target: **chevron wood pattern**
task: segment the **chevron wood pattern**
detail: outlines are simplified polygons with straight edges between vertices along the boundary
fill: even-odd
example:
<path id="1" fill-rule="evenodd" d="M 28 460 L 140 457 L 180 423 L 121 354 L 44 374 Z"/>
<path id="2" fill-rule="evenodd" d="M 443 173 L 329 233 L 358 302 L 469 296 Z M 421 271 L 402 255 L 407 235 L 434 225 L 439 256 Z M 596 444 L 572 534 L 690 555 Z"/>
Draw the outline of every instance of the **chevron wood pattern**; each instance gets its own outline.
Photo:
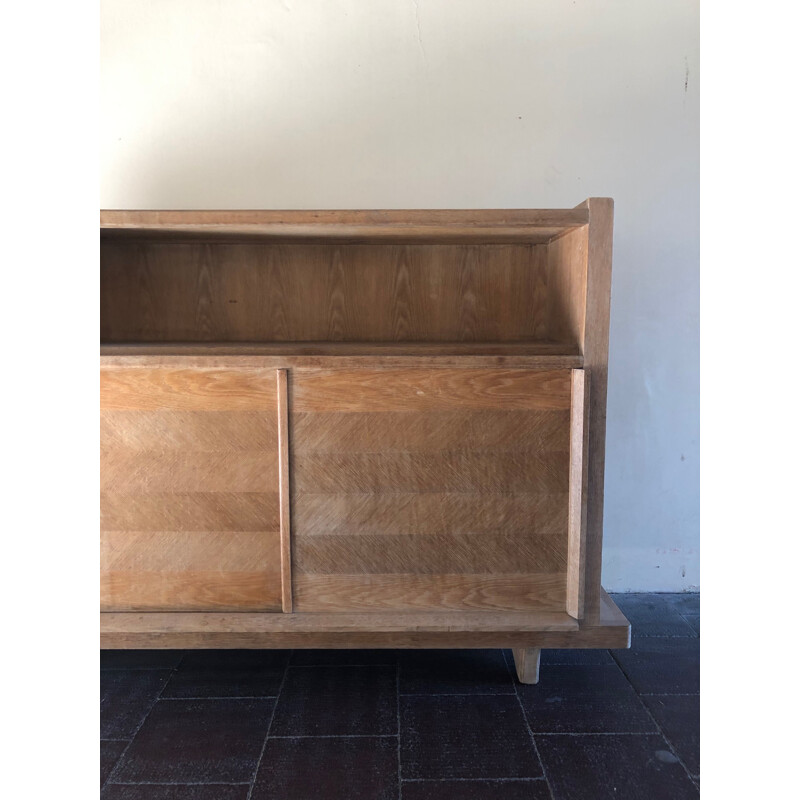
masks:
<path id="1" fill-rule="evenodd" d="M 277 377 L 274 370 L 104 367 L 101 371 L 101 603 L 103 610 L 222 611 L 251 610 L 272 611 L 281 609 L 280 518 L 278 463 Z"/>
<path id="2" fill-rule="evenodd" d="M 460 369 L 292 370 L 291 467 L 294 608 L 301 611 L 428 610 L 564 610 L 567 572 L 571 378 L 570 370 Z"/>

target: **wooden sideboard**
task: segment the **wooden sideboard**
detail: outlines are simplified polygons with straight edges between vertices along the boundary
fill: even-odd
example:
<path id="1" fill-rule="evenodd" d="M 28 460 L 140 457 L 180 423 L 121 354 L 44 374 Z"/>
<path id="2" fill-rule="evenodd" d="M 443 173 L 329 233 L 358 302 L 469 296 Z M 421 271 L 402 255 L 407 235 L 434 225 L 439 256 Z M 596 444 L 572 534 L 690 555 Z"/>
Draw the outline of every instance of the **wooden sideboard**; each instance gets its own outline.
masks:
<path id="1" fill-rule="evenodd" d="M 110 648 L 513 647 L 520 680 L 536 682 L 541 648 L 627 648 L 631 626 L 601 587 L 604 449 L 613 202 L 594 198 L 571 210 L 401 211 L 103 211 L 101 221 L 101 646 Z"/>

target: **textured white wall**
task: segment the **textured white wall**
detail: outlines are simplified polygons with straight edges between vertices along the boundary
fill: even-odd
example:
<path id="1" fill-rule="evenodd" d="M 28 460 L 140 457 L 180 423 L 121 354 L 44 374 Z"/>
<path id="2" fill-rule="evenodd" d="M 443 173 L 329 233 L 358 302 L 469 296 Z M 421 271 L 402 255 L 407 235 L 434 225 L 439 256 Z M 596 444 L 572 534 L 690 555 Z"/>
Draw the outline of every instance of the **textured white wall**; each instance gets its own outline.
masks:
<path id="1" fill-rule="evenodd" d="M 612 196 L 616 201 L 607 448 L 604 584 L 610 590 L 680 590 L 699 586 L 699 13 L 697 0 L 369 0 L 102 0 L 102 206 L 108 208 L 451 208 L 571 207 L 589 196 Z"/>

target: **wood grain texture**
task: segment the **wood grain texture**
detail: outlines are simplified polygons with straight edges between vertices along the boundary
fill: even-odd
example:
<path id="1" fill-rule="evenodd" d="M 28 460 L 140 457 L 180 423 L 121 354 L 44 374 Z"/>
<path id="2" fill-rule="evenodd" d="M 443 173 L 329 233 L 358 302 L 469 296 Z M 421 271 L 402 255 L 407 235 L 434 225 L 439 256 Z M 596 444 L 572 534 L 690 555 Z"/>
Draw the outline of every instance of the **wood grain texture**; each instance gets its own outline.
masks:
<path id="1" fill-rule="evenodd" d="M 101 222 L 102 460 L 104 607 L 128 612 L 103 614 L 103 644 L 114 647 L 393 647 L 626 647 L 630 626 L 600 587 L 608 336 L 613 202 L 594 197 L 572 211 L 180 212 L 104 212 Z M 584 367 L 583 428 L 579 433 L 579 378 L 569 372 Z M 282 393 L 274 370 L 292 370 Z M 179 609 L 180 613 L 139 613 L 135 609 Z M 258 614 L 294 605 L 292 614 Z M 290 568 L 298 591 L 291 597 Z"/>
<path id="2" fill-rule="evenodd" d="M 609 328 L 611 289 L 613 222 L 613 200 L 606 198 L 590 198 L 582 207 L 588 209 L 590 218 L 588 233 L 588 268 L 584 355 L 585 371 L 591 386 L 591 395 L 589 405 L 588 475 L 586 520 L 585 615 L 589 618 L 596 618 L 600 614 L 603 525 L 605 448 Z"/>
<path id="3" fill-rule="evenodd" d="M 101 532 L 101 562 L 103 566 L 101 586 L 101 607 L 107 610 L 135 610 L 164 609 L 200 610 L 213 609 L 264 610 L 272 605 L 265 603 L 265 585 L 280 583 L 280 561 L 277 537 L 264 535 L 263 531 L 248 532 L 234 531 L 106 531 Z"/>
<path id="4" fill-rule="evenodd" d="M 432 410 L 422 414 L 411 411 L 396 411 L 353 413 L 339 411 L 312 413 L 297 411 L 294 415 L 295 453 L 320 452 L 345 453 L 372 452 L 378 453 L 405 452 L 412 448 L 418 453 L 429 453 L 445 450 L 457 441 L 463 450 L 522 451 L 530 450 L 541 454 L 564 451 L 568 446 L 565 440 L 568 430 L 569 411 L 535 410 Z"/>
<path id="5" fill-rule="evenodd" d="M 490 534 L 558 536 L 568 528 L 567 505 L 560 494 L 503 493 L 492 494 L 432 492 L 352 493 L 324 494 L 305 492 L 301 503 L 294 509 L 293 530 L 303 537 L 317 536 L 448 535 Z"/>
<path id="6" fill-rule="evenodd" d="M 262 411 L 266 408 L 275 408 L 275 374 L 256 369 L 203 369 L 192 366 L 180 367 L 167 367 L 132 369 L 101 369 L 100 397 L 102 411 L 138 411 L 168 409 L 186 411 Z M 171 359 L 173 366 L 177 360 Z"/>
<path id="7" fill-rule="evenodd" d="M 588 472 L 587 446 L 588 440 L 589 385 L 583 370 L 573 370 L 572 375 L 572 403 L 570 429 L 570 473 L 567 574 L 567 612 L 578 620 L 584 616 L 585 588 L 586 512 Z"/>
<path id="8" fill-rule="evenodd" d="M 511 610 L 552 611 L 564 609 L 565 573 L 536 574 L 524 573 L 492 574 L 487 572 L 471 574 L 422 574 L 418 572 L 382 574 L 310 574 L 297 568 L 293 573 L 295 606 L 298 611 L 317 612 L 384 610 L 471 610 L 482 609 L 500 611 Z"/>
<path id="9" fill-rule="evenodd" d="M 323 360 L 327 359 L 330 365 L 348 358 L 355 360 L 339 364 L 344 367 L 359 363 L 368 366 L 363 357 L 368 357 L 375 364 L 400 356 L 405 360 L 422 359 L 427 366 L 431 366 L 430 357 L 438 361 L 443 357 L 452 357 L 441 362 L 443 366 L 462 364 L 466 366 L 501 366 L 507 361 L 506 357 L 520 361 L 520 366 L 562 368 L 557 359 L 568 359 L 567 367 L 580 367 L 582 363 L 577 341 L 532 341 L 433 342 L 415 341 L 379 342 L 316 341 L 296 342 L 145 342 L 121 344 L 101 343 L 101 355 L 122 355 L 239 356 L 285 357 L 287 364 L 277 365 L 270 363 L 264 366 L 306 366 L 317 367 L 324 366 Z M 399 362 L 389 366 L 400 366 Z"/>
<path id="10" fill-rule="evenodd" d="M 513 648 L 512 651 L 517 676 L 520 682 L 524 684 L 536 684 L 539 680 L 539 675 L 541 648 Z"/>
<path id="11" fill-rule="evenodd" d="M 546 327 L 549 335 L 555 339 L 578 344 L 582 353 L 585 336 L 586 314 L 586 290 L 588 270 L 588 226 L 583 226 L 569 231 L 548 246 L 547 284 L 548 312 L 548 319 Z"/>
<path id="12" fill-rule="evenodd" d="M 336 355 L 339 345 L 323 349 L 324 355 L 297 355 L 295 351 L 305 349 L 291 345 L 266 348 L 274 355 L 263 355 L 264 345 L 213 345 L 147 344 L 143 345 L 101 345 L 101 365 L 145 368 L 171 366 L 178 356 L 184 366 L 206 369 L 234 368 L 241 369 L 324 369 L 335 368 L 382 369 L 415 368 L 483 369 L 498 367 L 512 369 L 554 370 L 580 368 L 583 364 L 583 355 L 575 354 L 527 355 L 523 354 L 485 355 L 470 353 L 469 346 L 463 349 L 445 348 L 441 353 L 429 354 L 429 349 L 405 346 L 392 355 L 386 355 L 386 350 L 380 349 L 373 355 L 348 355 L 350 345 L 342 344 L 343 355 Z M 307 351 L 313 352 L 315 348 L 311 347 Z"/>
<path id="13" fill-rule="evenodd" d="M 446 573 L 473 575 L 484 572 L 496 575 L 518 573 L 521 562 L 543 574 L 564 571 L 566 559 L 563 531 L 547 536 L 534 529 L 521 533 L 458 533 L 432 534 L 425 526 L 422 533 L 406 533 L 400 536 L 383 533 L 371 535 L 359 531 L 299 538 L 295 547 L 295 556 L 306 574 L 374 574 L 399 573 L 440 575 Z"/>
<path id="14" fill-rule="evenodd" d="M 242 343 L 424 343 L 427 347 L 464 343 L 497 346 L 551 342 L 547 251 L 544 245 L 453 245 L 185 244 L 115 240 L 101 243 L 101 341 L 109 343 L 177 342 Z"/>
<path id="15" fill-rule="evenodd" d="M 569 486 L 568 453 L 541 453 L 526 451 L 502 451 L 502 453 L 453 449 L 434 453 L 400 452 L 378 453 L 307 453 L 293 457 L 293 479 L 298 493 L 343 493 L 444 492 L 490 494 L 509 492 L 550 494 L 567 493 Z"/>
<path id="16" fill-rule="evenodd" d="M 630 624 L 606 593 L 601 590 L 598 616 L 591 625 L 586 619 L 580 623 L 561 610 L 547 612 L 481 611 L 325 613 L 262 614 L 258 613 L 167 613 L 127 614 L 104 613 L 100 615 L 101 646 L 111 648 L 309 648 L 324 647 L 347 648 L 459 648 L 463 647 L 504 648 L 626 648 L 630 646 Z"/>
<path id="17" fill-rule="evenodd" d="M 394 370 L 293 370 L 291 391 L 292 427 L 293 565 L 295 608 L 299 611 L 345 611 L 373 609 L 458 609 L 563 610 L 565 601 L 569 475 L 569 438 L 570 372 L 551 371 L 398 369 Z"/>
<path id="18" fill-rule="evenodd" d="M 545 242 L 571 228 L 587 224 L 587 215 L 584 209 L 534 210 L 417 210 L 233 211 L 220 210 L 174 211 L 102 210 L 100 216 L 100 229 L 104 238 L 123 237 L 218 240 L 266 239 L 284 241 L 420 241 L 431 242 L 464 241 L 485 241 Z"/>
<path id="19" fill-rule="evenodd" d="M 570 376 L 569 371 L 429 369 L 391 370 L 356 370 L 297 370 L 293 394 L 293 412 L 342 412 L 425 411 L 462 409 L 511 410 L 564 410 L 570 408 Z"/>
<path id="20" fill-rule="evenodd" d="M 195 370 L 175 364 L 164 368 L 101 368 L 101 607 L 106 610 L 276 610 L 280 608 L 280 518 L 277 399 L 275 371 Z"/>
<path id="21" fill-rule="evenodd" d="M 280 549 L 282 609 L 284 613 L 291 613 L 293 609 L 291 564 L 292 558 L 290 506 L 289 438 L 289 421 L 288 376 L 286 370 L 278 370 L 276 374 L 277 380 L 277 407 L 278 429 L 280 505 Z"/>

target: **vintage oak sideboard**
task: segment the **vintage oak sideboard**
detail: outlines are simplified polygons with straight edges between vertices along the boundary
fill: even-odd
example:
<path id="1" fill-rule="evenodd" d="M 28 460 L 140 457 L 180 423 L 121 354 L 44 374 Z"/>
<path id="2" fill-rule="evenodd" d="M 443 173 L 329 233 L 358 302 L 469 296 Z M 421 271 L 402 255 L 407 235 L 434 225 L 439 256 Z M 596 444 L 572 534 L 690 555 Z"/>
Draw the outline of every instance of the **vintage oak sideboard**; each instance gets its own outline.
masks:
<path id="1" fill-rule="evenodd" d="M 613 202 L 593 198 L 572 210 L 342 211 L 102 211 L 101 221 L 101 646 L 109 648 L 239 648 L 368 647 L 513 648 L 520 681 L 536 682 L 541 648 L 617 648 L 629 646 L 630 625 L 600 586 Z"/>

